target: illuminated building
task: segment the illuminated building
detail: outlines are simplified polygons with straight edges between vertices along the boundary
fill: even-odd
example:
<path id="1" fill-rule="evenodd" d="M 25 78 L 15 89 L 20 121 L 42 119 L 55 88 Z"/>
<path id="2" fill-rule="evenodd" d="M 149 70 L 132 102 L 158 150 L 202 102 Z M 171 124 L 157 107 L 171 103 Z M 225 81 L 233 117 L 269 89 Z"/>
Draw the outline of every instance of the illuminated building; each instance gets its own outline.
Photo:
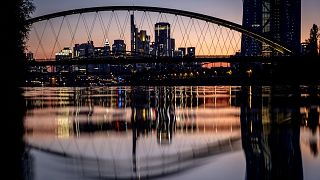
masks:
<path id="1" fill-rule="evenodd" d="M 126 50 L 126 43 L 125 45 L 124 40 L 123 40 L 117 39 L 119 40 L 114 40 L 114 44 L 112 46 L 112 52 L 115 54 L 124 54 Z"/>
<path id="2" fill-rule="evenodd" d="M 243 18 L 242 25 L 246 28 L 250 29 L 252 31 L 260 33 L 262 32 L 262 0 L 244 0 L 243 3 Z M 256 56 L 261 55 L 261 43 L 258 41 L 248 36 L 242 34 L 241 51 L 242 56 Z"/>
<path id="3" fill-rule="evenodd" d="M 187 54 L 188 52 L 187 56 L 190 57 L 195 57 L 195 47 L 188 47 L 187 50 Z"/>
<path id="4" fill-rule="evenodd" d="M 271 0 L 270 7 L 271 8 L 270 31 L 272 38 L 273 38 L 278 41 L 295 51 L 300 52 L 301 27 L 301 0 Z"/>
<path id="5" fill-rule="evenodd" d="M 34 54 L 32 52 L 28 52 L 24 55 L 26 55 L 26 60 L 31 61 L 35 60 L 34 59 Z"/>
<path id="6" fill-rule="evenodd" d="M 171 45 L 170 28 L 170 24 L 166 22 L 160 22 L 155 24 L 155 47 L 156 55 L 159 56 L 171 56 Z"/>
<path id="7" fill-rule="evenodd" d="M 64 60 L 72 58 L 72 50 L 68 47 L 66 47 L 59 52 L 55 54 L 56 61 L 57 60 Z"/>
<path id="8" fill-rule="evenodd" d="M 179 51 L 178 56 L 178 57 L 182 57 L 186 56 L 186 49 L 187 48 L 182 47 L 178 48 L 178 53 Z"/>
<path id="9" fill-rule="evenodd" d="M 75 44 L 74 51 L 73 50 L 74 55 L 72 56 L 77 57 L 89 57 L 94 55 L 94 48 L 93 41 L 87 41 L 89 42 L 85 43 L 78 45 L 80 44 Z"/>
<path id="10" fill-rule="evenodd" d="M 136 43 L 136 52 L 138 52 L 140 54 L 149 54 L 150 48 L 150 37 L 145 30 L 141 30 L 138 34 L 138 37 Z"/>
<path id="11" fill-rule="evenodd" d="M 264 35 L 284 45 L 297 52 L 300 52 L 301 23 L 301 0 L 243 0 L 243 20 L 242 25 L 246 28 L 250 30 Z M 270 49 L 269 45 L 257 41 L 250 37 L 243 35 L 242 38 L 241 48 L 241 52 L 242 56 L 258 56 L 262 55 L 264 56 L 277 55 L 277 53 Z"/>
<path id="12" fill-rule="evenodd" d="M 134 14 L 131 14 L 131 52 L 137 54 L 149 54 L 150 52 L 150 36 L 148 35 L 147 34 L 146 30 L 140 30 L 140 32 L 138 32 L 138 28 L 136 26 L 134 22 Z"/>

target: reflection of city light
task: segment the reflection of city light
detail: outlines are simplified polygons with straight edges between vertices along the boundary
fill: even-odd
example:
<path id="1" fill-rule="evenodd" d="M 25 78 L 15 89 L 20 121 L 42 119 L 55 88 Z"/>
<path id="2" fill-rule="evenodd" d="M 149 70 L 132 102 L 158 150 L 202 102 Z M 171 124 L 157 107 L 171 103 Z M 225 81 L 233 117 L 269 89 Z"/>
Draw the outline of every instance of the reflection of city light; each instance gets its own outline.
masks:
<path id="1" fill-rule="evenodd" d="M 252 88 L 250 85 L 249 90 L 249 107 L 251 110 L 252 102 Z"/>
<path id="2" fill-rule="evenodd" d="M 62 116 L 64 117 L 58 117 L 57 122 L 57 134 L 58 138 L 66 138 L 70 136 L 70 131 L 72 127 L 71 128 L 68 120 L 68 117 L 66 116 Z"/>

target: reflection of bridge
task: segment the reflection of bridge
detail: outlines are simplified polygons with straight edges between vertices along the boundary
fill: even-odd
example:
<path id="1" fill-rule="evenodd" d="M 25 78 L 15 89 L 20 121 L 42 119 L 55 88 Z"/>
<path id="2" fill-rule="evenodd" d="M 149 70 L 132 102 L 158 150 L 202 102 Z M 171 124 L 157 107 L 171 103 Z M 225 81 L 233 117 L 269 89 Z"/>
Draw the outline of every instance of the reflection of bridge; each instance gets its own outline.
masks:
<path id="1" fill-rule="evenodd" d="M 73 88 L 58 89 L 52 88 L 33 88 L 25 94 L 31 109 L 27 111 L 25 122 L 25 140 L 29 147 L 31 156 L 35 158 L 35 166 L 39 164 L 39 156 L 46 157 L 41 159 L 52 159 L 52 174 L 60 163 L 68 161 L 70 171 L 66 170 L 62 172 L 66 175 L 76 176 L 73 173 L 75 169 L 81 169 L 80 177 L 90 177 L 126 179 L 147 178 L 176 174 L 207 163 L 207 159 L 225 153 L 240 150 L 240 108 L 230 107 L 232 87 L 190 87 L 168 88 L 156 87 L 145 89 L 125 87 L 119 88 L 113 87 L 109 88 L 99 87 L 89 92 L 84 88 L 80 88 L 73 92 Z M 195 104 L 188 105 L 193 98 Z M 172 123 L 171 127 L 168 122 Z"/>

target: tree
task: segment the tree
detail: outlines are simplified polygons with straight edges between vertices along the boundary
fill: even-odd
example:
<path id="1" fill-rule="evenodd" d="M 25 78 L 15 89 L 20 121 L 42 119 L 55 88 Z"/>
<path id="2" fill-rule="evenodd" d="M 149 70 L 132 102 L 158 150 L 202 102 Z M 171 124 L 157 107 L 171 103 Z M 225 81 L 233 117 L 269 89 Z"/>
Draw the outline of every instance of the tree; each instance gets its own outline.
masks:
<path id="1" fill-rule="evenodd" d="M 319 33 L 319 29 L 317 25 L 315 24 L 314 23 L 310 31 L 310 36 L 308 40 L 307 39 L 308 45 L 308 55 L 313 56 L 317 56 L 318 54 L 318 39 L 320 35 Z"/>
<path id="2" fill-rule="evenodd" d="M 6 68 L 4 68 L 4 77 L 9 77 L 3 82 L 9 87 L 13 87 L 22 86 L 24 81 L 24 64 L 25 56 L 24 54 L 26 46 L 26 41 L 30 27 L 30 25 L 26 23 L 26 20 L 30 18 L 31 13 L 33 12 L 35 8 L 31 0 L 11 0 L 7 2 L 5 7 L 1 13 L 5 13 L 2 16 L 2 22 L 4 26 L 2 36 L 3 37 L 4 49 L 2 57 L 5 57 L 6 61 Z"/>
<path id="3" fill-rule="evenodd" d="M 2 97 L 1 99 L 3 110 L 2 114 L 4 118 L 0 118 L 3 125 L 3 134 L 7 134 L 3 142 L 7 147 L 3 149 L 6 157 L 5 160 L 1 161 L 4 168 L 2 175 L 14 179 L 20 180 L 27 179 L 27 175 L 26 174 L 27 170 L 24 166 L 23 160 L 26 154 L 23 139 L 24 128 L 23 121 L 26 105 L 22 95 L 22 91 L 19 87 L 23 85 L 24 79 L 24 67 L 25 57 L 24 53 L 26 46 L 26 40 L 30 26 L 26 22 L 30 15 L 34 9 L 34 7 L 31 0 L 12 0 L 8 1 L 3 1 L 1 11 L 1 46 L 2 44 L 1 53 L 2 67 L 0 71 L 2 73 L 1 80 L 1 89 L 6 91 L 2 92 Z"/>

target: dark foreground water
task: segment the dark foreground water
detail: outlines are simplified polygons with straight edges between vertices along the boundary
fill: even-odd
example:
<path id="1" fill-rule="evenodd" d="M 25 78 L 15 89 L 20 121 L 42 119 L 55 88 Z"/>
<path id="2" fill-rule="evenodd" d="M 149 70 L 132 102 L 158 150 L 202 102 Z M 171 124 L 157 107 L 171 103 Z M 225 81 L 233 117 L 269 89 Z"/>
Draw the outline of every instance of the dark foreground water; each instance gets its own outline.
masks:
<path id="1" fill-rule="evenodd" d="M 253 179 L 293 179 L 320 180 L 320 159 L 319 102 L 320 88 L 316 86 L 309 87 L 305 86 L 229 86 L 179 87 L 102 87 L 80 88 L 56 88 L 48 87 L 26 88 L 24 93 L 27 110 L 25 115 L 24 126 L 25 131 L 24 138 L 26 152 L 24 156 L 24 172 L 27 179 L 58 179 L 154 179 L 227 179 L 238 180 Z"/>

